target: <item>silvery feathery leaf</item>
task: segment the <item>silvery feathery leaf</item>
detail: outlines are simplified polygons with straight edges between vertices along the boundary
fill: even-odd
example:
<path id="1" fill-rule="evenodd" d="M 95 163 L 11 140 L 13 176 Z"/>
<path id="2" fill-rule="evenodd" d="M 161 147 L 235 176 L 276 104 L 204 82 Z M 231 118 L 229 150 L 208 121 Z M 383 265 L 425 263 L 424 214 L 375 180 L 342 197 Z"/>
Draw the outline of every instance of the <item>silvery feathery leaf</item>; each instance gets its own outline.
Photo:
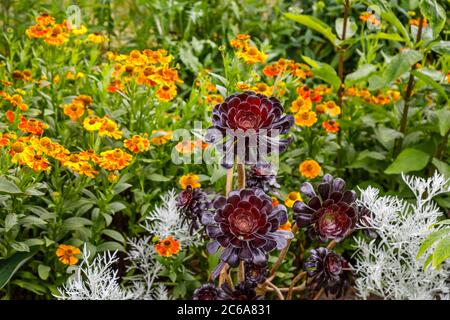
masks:
<path id="1" fill-rule="evenodd" d="M 412 191 L 416 198 L 414 202 L 410 203 L 395 196 L 380 196 L 378 189 L 370 187 L 361 191 L 359 204 L 374 213 L 359 223 L 359 228 L 370 228 L 376 232 L 379 238 L 369 241 L 359 238 L 355 238 L 357 245 L 355 271 L 357 276 L 356 283 L 358 294 L 361 298 L 366 299 L 372 294 L 388 299 L 450 299 L 450 287 L 448 282 L 450 278 L 450 268 L 449 263 L 443 265 L 441 270 L 430 268 L 423 270 L 427 254 L 416 259 L 420 245 L 429 234 L 434 231 L 431 227 L 443 214 L 432 200 L 436 195 L 446 192 L 450 192 L 450 188 L 443 176 L 435 173 L 433 177 L 427 179 L 402 175 L 403 179 Z"/>

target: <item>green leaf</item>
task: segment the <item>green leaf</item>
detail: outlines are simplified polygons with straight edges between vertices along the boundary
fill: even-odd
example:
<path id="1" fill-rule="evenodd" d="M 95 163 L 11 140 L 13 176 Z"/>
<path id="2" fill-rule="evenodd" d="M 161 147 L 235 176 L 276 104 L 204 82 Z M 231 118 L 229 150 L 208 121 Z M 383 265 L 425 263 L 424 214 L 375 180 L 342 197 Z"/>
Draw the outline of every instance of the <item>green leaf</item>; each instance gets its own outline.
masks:
<path id="1" fill-rule="evenodd" d="M 10 246 L 17 251 L 22 252 L 30 252 L 30 248 L 26 243 L 17 241 L 15 241 L 11 243 Z"/>
<path id="2" fill-rule="evenodd" d="M 91 225 L 94 223 L 90 220 L 85 218 L 79 217 L 71 217 L 63 221 L 62 227 L 63 229 L 70 230 L 75 230 L 79 228 L 83 227 L 86 225 Z"/>
<path id="3" fill-rule="evenodd" d="M 438 37 L 440 32 L 441 32 L 445 25 L 446 19 L 446 13 L 444 9 L 440 6 L 436 0 L 422 0 L 419 5 L 422 15 L 428 20 L 431 27 L 433 31 L 433 39 Z"/>
<path id="4" fill-rule="evenodd" d="M 29 281 L 27 281 L 18 279 L 11 282 L 11 283 L 19 286 L 22 288 L 32 292 L 36 294 L 37 295 L 42 295 L 46 293 L 47 291 L 45 287 L 36 283 Z"/>
<path id="5" fill-rule="evenodd" d="M 331 27 L 326 24 L 320 20 L 312 16 L 299 14 L 285 13 L 286 17 L 308 27 L 313 30 L 320 33 L 330 41 L 335 46 L 339 45 L 339 41 L 336 36 L 332 31 Z"/>
<path id="6" fill-rule="evenodd" d="M 109 203 L 109 206 L 108 204 L 109 210 L 110 210 L 114 213 L 118 212 L 122 210 L 126 209 L 126 205 L 121 202 L 116 201 L 116 202 Z"/>
<path id="7" fill-rule="evenodd" d="M 338 89 L 341 83 L 340 79 L 337 74 L 334 68 L 332 67 L 328 64 L 316 61 L 306 56 L 302 56 L 303 60 L 312 67 L 312 70 L 314 74 L 314 76 L 328 83 L 336 90 Z"/>
<path id="8" fill-rule="evenodd" d="M 408 47 L 409 46 L 411 45 L 411 40 L 409 36 L 409 34 L 407 30 L 400 21 L 394 13 L 395 12 L 389 11 L 383 11 L 381 14 L 381 19 L 386 21 L 398 31 L 402 36 Z"/>
<path id="9" fill-rule="evenodd" d="M 422 55 L 419 51 L 407 49 L 394 56 L 391 60 L 387 65 L 383 73 L 383 77 L 386 84 L 391 82 L 395 80 L 405 73 L 409 71 L 412 66 L 422 59 Z"/>
<path id="10" fill-rule="evenodd" d="M 12 182 L 3 177 L 0 177 L 0 192 L 11 194 L 18 194 L 22 193 L 22 192 L 15 183 Z"/>
<path id="11" fill-rule="evenodd" d="M 352 18 L 349 18 L 347 22 L 345 38 L 346 39 L 352 38 L 353 36 L 357 31 L 358 27 L 356 23 L 354 22 Z M 335 29 L 336 33 L 340 40 L 341 39 L 342 39 L 344 20 L 343 18 L 337 18 L 335 22 Z"/>
<path id="12" fill-rule="evenodd" d="M 437 41 L 439 42 L 434 42 L 431 47 L 431 50 L 438 53 L 442 55 L 450 55 L 450 41 Z"/>
<path id="13" fill-rule="evenodd" d="M 97 250 L 98 252 L 105 251 L 114 251 L 118 250 L 119 251 L 126 252 L 125 249 L 122 244 L 119 243 L 114 241 L 107 241 L 97 246 Z"/>
<path id="14" fill-rule="evenodd" d="M 131 184 L 127 183 L 119 183 L 114 186 L 112 192 L 116 195 L 126 190 L 132 186 Z"/>
<path id="15" fill-rule="evenodd" d="M 448 101 L 448 97 L 444 89 L 440 84 L 435 81 L 429 76 L 425 74 L 418 70 L 414 70 L 413 69 L 412 74 L 421 80 L 426 84 L 431 86 L 443 97 Z"/>
<path id="16" fill-rule="evenodd" d="M 17 217 L 18 216 L 14 213 L 9 213 L 6 217 L 4 222 L 5 232 L 7 232 L 13 228 L 17 223 L 18 222 Z"/>
<path id="17" fill-rule="evenodd" d="M 450 256 L 450 236 L 447 236 L 440 240 L 435 249 L 432 260 L 432 266 L 436 268 L 437 267 L 443 262 L 449 258 Z"/>
<path id="18" fill-rule="evenodd" d="M 420 258 L 434 243 L 440 239 L 445 235 L 450 232 L 450 230 L 446 229 L 441 229 L 430 234 L 422 243 L 419 248 L 418 252 L 416 256 L 416 259 Z"/>
<path id="19" fill-rule="evenodd" d="M 436 110 L 435 112 L 437 115 L 438 116 L 439 128 L 441 136 L 445 136 L 450 129 L 450 111 L 448 108 L 444 108 L 442 109 Z"/>
<path id="20" fill-rule="evenodd" d="M 433 158 L 432 161 L 433 165 L 437 168 L 440 174 L 445 175 L 443 176 L 447 179 L 450 179 L 450 166 L 446 163 L 441 161 L 436 158 Z"/>
<path id="21" fill-rule="evenodd" d="M 395 160 L 384 172 L 387 174 L 397 174 L 404 173 L 421 170 L 427 165 L 430 156 L 426 153 L 417 149 L 407 148 L 402 151 Z"/>
<path id="22" fill-rule="evenodd" d="M 9 281 L 21 266 L 27 262 L 31 257 L 35 255 L 39 248 L 35 247 L 28 252 L 18 252 L 8 258 L 4 260 L 0 261 L 0 289 L 2 289 Z"/>
<path id="23" fill-rule="evenodd" d="M 125 243 L 125 239 L 122 235 L 122 234 L 115 230 L 107 229 L 106 229 L 102 231 L 102 234 L 104 234 L 119 242 L 124 243 Z"/>
<path id="24" fill-rule="evenodd" d="M 163 176 L 159 174 L 154 173 L 149 175 L 146 177 L 150 180 L 158 182 L 167 182 L 171 180 L 170 178 Z"/>
<path id="25" fill-rule="evenodd" d="M 365 64 L 360 66 L 357 70 L 347 75 L 345 79 L 345 84 L 350 85 L 360 81 L 366 78 L 371 74 L 376 71 L 377 67 L 371 64 Z"/>
<path id="26" fill-rule="evenodd" d="M 49 272 L 50 274 L 51 268 L 49 266 L 42 264 L 41 263 L 38 267 L 38 273 L 39 277 L 43 280 L 47 280 L 48 276 L 49 278 Z"/>

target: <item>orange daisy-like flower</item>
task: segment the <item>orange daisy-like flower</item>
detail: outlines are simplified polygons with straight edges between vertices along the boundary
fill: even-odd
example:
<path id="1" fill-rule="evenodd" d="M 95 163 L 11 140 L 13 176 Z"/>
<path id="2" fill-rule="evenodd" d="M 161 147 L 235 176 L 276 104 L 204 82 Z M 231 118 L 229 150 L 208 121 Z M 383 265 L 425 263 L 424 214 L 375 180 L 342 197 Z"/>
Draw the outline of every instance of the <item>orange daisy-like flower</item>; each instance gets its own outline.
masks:
<path id="1" fill-rule="evenodd" d="M 26 33 L 29 38 L 43 38 L 47 37 L 51 34 L 52 30 L 52 28 L 50 27 L 39 25 L 33 25 L 26 30 Z"/>
<path id="2" fill-rule="evenodd" d="M 247 83 L 243 82 L 238 82 L 236 85 L 237 90 L 242 91 L 246 91 L 250 89 L 251 87 L 251 85 Z"/>
<path id="3" fill-rule="evenodd" d="M 287 221 L 287 222 L 279 227 L 279 230 L 292 231 L 292 225 L 290 221 Z"/>
<path id="4" fill-rule="evenodd" d="M 46 12 L 44 12 L 35 18 L 36 25 L 37 24 L 42 26 L 46 26 L 55 24 L 55 19 L 50 15 Z"/>
<path id="5" fill-rule="evenodd" d="M 90 34 L 88 35 L 87 40 L 95 44 L 100 44 L 104 43 L 108 41 L 108 38 L 100 33 L 98 32 L 94 32 L 96 33 Z"/>
<path id="6" fill-rule="evenodd" d="M 317 122 L 317 117 L 315 112 L 311 111 L 299 111 L 295 116 L 295 124 L 299 126 L 303 126 L 310 127 Z"/>
<path id="7" fill-rule="evenodd" d="M 149 150 L 149 147 L 150 143 L 148 139 L 144 137 L 138 136 L 140 135 L 135 135 L 130 139 L 126 139 L 124 142 L 124 146 L 129 150 L 135 153 L 143 152 Z"/>
<path id="8" fill-rule="evenodd" d="M 60 261 L 64 264 L 69 265 L 75 265 L 78 261 L 79 259 L 74 255 L 77 255 L 81 253 L 80 249 L 74 246 L 70 245 L 60 244 L 56 250 L 56 255 Z"/>
<path id="9" fill-rule="evenodd" d="M 236 53 L 236 56 L 244 61 L 246 64 L 251 65 L 258 63 L 264 63 L 268 56 L 264 53 L 259 50 L 255 47 L 250 45 L 246 46 L 244 46 L 244 48 Z"/>
<path id="10" fill-rule="evenodd" d="M 28 105 L 24 103 L 23 102 L 23 97 L 19 94 L 14 94 L 11 96 L 10 97 L 7 93 L 4 97 L 4 99 L 10 103 L 15 107 L 19 108 L 21 111 L 25 111 L 28 110 Z"/>
<path id="11" fill-rule="evenodd" d="M 302 176 L 309 179 L 313 179 L 317 177 L 320 173 L 321 169 L 320 165 L 314 160 L 307 160 L 302 162 L 299 166 L 299 170 Z"/>
<path id="12" fill-rule="evenodd" d="M 281 74 L 282 70 L 279 66 L 278 64 L 272 64 L 264 67 L 262 71 L 266 76 L 271 77 L 275 77 Z"/>
<path id="13" fill-rule="evenodd" d="M 8 122 L 13 123 L 15 119 L 15 114 L 12 110 L 8 110 L 5 112 L 5 116 L 8 121 Z"/>
<path id="14" fill-rule="evenodd" d="M 96 116 L 89 116 L 91 117 L 86 117 L 83 122 L 83 125 L 84 129 L 90 132 L 94 131 L 98 131 L 102 127 L 103 121 L 102 119 Z"/>
<path id="15" fill-rule="evenodd" d="M 185 140 L 180 142 L 175 146 L 176 151 L 180 153 L 185 154 L 191 153 L 194 149 L 194 145 L 192 141 L 189 140 Z"/>
<path id="16" fill-rule="evenodd" d="M 55 46 L 60 46 L 68 42 L 69 38 L 69 34 L 64 30 L 64 26 L 62 25 L 55 25 L 51 30 L 51 32 L 44 40 L 45 43 Z"/>
<path id="17" fill-rule="evenodd" d="M 419 27 L 420 23 L 420 19 L 410 19 L 409 22 L 410 25 L 413 25 Z M 422 22 L 422 27 L 425 28 L 427 27 L 428 23 L 428 22 L 426 18 L 424 18 Z"/>
<path id="18" fill-rule="evenodd" d="M 101 126 L 99 130 L 99 135 L 102 136 L 106 136 L 117 140 L 122 138 L 122 131 L 118 129 L 118 127 L 117 123 L 110 119 L 105 117 L 102 122 Z"/>
<path id="19" fill-rule="evenodd" d="M 99 156 L 98 164 L 103 168 L 110 171 L 119 170 L 124 168 L 129 165 L 132 159 L 131 155 L 125 152 L 120 149 L 116 148 L 116 149 L 100 153 L 100 158 Z"/>
<path id="20" fill-rule="evenodd" d="M 341 114 L 341 110 L 339 106 L 337 106 L 335 102 L 333 100 L 329 100 L 331 101 L 328 101 L 324 104 L 325 108 L 325 112 L 329 114 L 331 116 L 336 116 L 340 114 Z"/>
<path id="21" fill-rule="evenodd" d="M 108 181 L 111 183 L 116 183 L 119 179 L 120 175 L 114 172 L 110 172 L 107 177 Z"/>
<path id="22" fill-rule="evenodd" d="M 153 130 L 152 133 L 151 143 L 157 145 L 161 145 L 165 144 L 171 140 L 173 136 L 173 132 L 171 131 Z"/>
<path id="23" fill-rule="evenodd" d="M 298 201 L 303 201 L 301 196 L 299 192 L 297 192 L 293 191 L 295 192 L 290 192 L 286 197 L 284 202 L 287 207 L 292 208 L 295 202 Z"/>
<path id="24" fill-rule="evenodd" d="M 273 87 L 261 82 L 262 83 L 257 83 L 250 89 L 257 93 L 262 94 L 268 96 L 272 96 L 273 88 Z"/>
<path id="25" fill-rule="evenodd" d="M 280 202 L 279 201 L 276 197 L 272 196 L 271 198 L 272 202 L 272 207 L 276 207 L 275 206 L 279 205 Z"/>
<path id="26" fill-rule="evenodd" d="M 175 240 L 172 236 L 168 236 L 168 237 L 164 239 L 159 241 L 155 246 L 155 251 L 161 256 L 166 257 L 170 257 L 175 254 L 177 254 L 180 250 L 180 246 L 179 242 Z"/>
<path id="27" fill-rule="evenodd" d="M 65 105 L 64 104 L 63 110 L 64 114 L 70 117 L 70 119 L 74 122 L 75 122 L 83 115 L 85 111 L 85 107 L 84 104 L 72 102 L 71 104 Z"/>
<path id="28" fill-rule="evenodd" d="M 224 100 L 223 96 L 220 94 L 208 94 L 210 95 L 206 95 L 205 99 L 205 103 L 208 105 L 214 106 L 223 102 Z"/>
<path id="29" fill-rule="evenodd" d="M 35 171 L 40 171 L 47 170 L 49 167 L 49 162 L 46 158 L 39 154 L 32 152 L 30 152 L 25 154 L 22 160 L 27 166 L 31 168 Z"/>
<path id="30" fill-rule="evenodd" d="M 176 97 L 177 93 L 176 86 L 174 85 L 163 85 L 157 89 L 156 94 L 157 98 L 162 101 L 170 101 L 174 99 Z"/>
<path id="31" fill-rule="evenodd" d="M 23 115 L 20 120 L 20 122 L 18 126 L 21 131 L 25 133 L 29 133 L 37 135 L 41 135 L 44 131 L 44 130 L 48 128 L 48 125 L 41 122 L 33 118 L 31 119 L 26 119 Z"/>
<path id="32" fill-rule="evenodd" d="M 339 130 L 340 129 L 339 124 L 337 121 L 333 120 L 327 120 L 329 121 L 324 121 L 322 124 L 322 126 L 327 132 L 332 133 L 337 133 Z"/>
<path id="33" fill-rule="evenodd" d="M 120 80 L 113 80 L 113 82 L 112 80 L 107 88 L 107 91 L 111 93 L 116 93 L 114 92 L 122 91 L 122 92 L 126 89 Z"/>
<path id="34" fill-rule="evenodd" d="M 295 100 L 293 101 L 291 107 L 290 106 L 290 110 L 292 113 L 296 113 L 300 111 L 310 111 L 312 108 L 312 103 L 309 97 L 305 98 L 304 98 L 301 96 L 300 96 Z"/>
<path id="35" fill-rule="evenodd" d="M 201 186 L 201 184 L 199 182 L 199 176 L 195 174 L 191 173 L 189 173 L 187 174 L 182 176 L 179 180 L 180 186 L 181 184 L 182 189 L 186 189 L 189 185 L 193 189 L 202 187 Z"/>

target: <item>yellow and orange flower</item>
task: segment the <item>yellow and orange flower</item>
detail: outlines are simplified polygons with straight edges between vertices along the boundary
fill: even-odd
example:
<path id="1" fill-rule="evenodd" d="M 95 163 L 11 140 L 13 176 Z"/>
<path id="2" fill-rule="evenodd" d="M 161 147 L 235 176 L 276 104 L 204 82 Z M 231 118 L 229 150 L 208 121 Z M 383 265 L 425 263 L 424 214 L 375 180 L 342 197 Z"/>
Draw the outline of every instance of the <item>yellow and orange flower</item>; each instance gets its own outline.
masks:
<path id="1" fill-rule="evenodd" d="M 128 139 L 124 140 L 124 146 L 129 150 L 135 153 L 143 152 L 149 150 L 150 143 L 148 139 L 139 135 L 135 135 L 130 139 Z"/>
<path id="2" fill-rule="evenodd" d="M 297 192 L 293 191 L 288 194 L 285 199 L 285 202 L 284 202 L 287 207 L 292 208 L 295 202 L 298 201 L 303 201 L 301 196 L 299 192 Z"/>
<path id="3" fill-rule="evenodd" d="M 175 146 L 176 151 L 183 154 L 187 154 L 193 152 L 194 148 L 194 144 L 192 141 L 188 140 L 184 140 L 180 142 Z"/>
<path id="4" fill-rule="evenodd" d="M 157 145 L 163 145 L 170 141 L 171 140 L 173 136 L 173 132 L 169 130 L 168 131 L 158 130 L 153 130 L 152 133 L 151 143 Z"/>
<path id="5" fill-rule="evenodd" d="M 103 117 L 101 125 L 99 131 L 99 135 L 102 136 L 106 136 L 117 140 L 122 138 L 122 132 L 118 127 L 117 123 L 110 119 L 106 117 Z"/>
<path id="6" fill-rule="evenodd" d="M 302 176 L 309 179 L 313 179 L 317 177 L 320 173 L 321 169 L 320 165 L 314 160 L 304 160 L 299 166 L 299 170 Z"/>
<path id="7" fill-rule="evenodd" d="M 282 72 L 282 70 L 278 64 L 272 64 L 265 66 L 262 71 L 266 76 L 271 77 L 275 77 L 281 74 Z"/>
<path id="8" fill-rule="evenodd" d="M 214 106 L 223 102 L 224 100 L 223 96 L 220 94 L 207 94 L 205 98 L 205 102 L 207 105 Z"/>
<path id="9" fill-rule="evenodd" d="M 89 34 L 87 38 L 87 42 L 88 41 L 95 44 L 100 44 L 104 43 L 108 41 L 108 38 L 99 32 L 94 32 L 96 33 Z"/>
<path id="10" fill-rule="evenodd" d="M 186 189 L 189 185 L 193 189 L 202 187 L 201 186 L 201 184 L 199 182 L 199 176 L 195 174 L 191 173 L 189 173 L 187 174 L 182 176 L 179 180 L 179 184 L 181 185 L 182 189 Z"/>
<path id="11" fill-rule="evenodd" d="M 158 88 L 155 94 L 156 94 L 157 98 L 162 101 L 169 101 L 173 100 L 176 96 L 177 95 L 177 91 L 176 86 L 172 84 L 173 85 L 163 85 Z"/>
<path id="12" fill-rule="evenodd" d="M 83 125 L 84 129 L 90 132 L 94 131 L 98 131 L 102 127 L 103 121 L 102 119 L 96 116 L 89 116 L 91 117 L 86 117 L 83 122 Z"/>
<path id="13" fill-rule="evenodd" d="M 300 96 L 295 100 L 293 101 L 291 105 L 290 110 L 292 113 L 296 113 L 300 111 L 311 111 L 312 109 L 312 103 L 309 97 L 305 98 L 304 98 L 301 96 Z"/>
<path id="14" fill-rule="evenodd" d="M 50 32 L 48 36 L 45 37 L 44 42 L 51 45 L 56 46 L 60 46 L 66 43 L 69 39 L 69 35 L 66 31 L 65 25 L 61 24 L 57 24 L 52 27 Z"/>
<path id="15" fill-rule="evenodd" d="M 273 91 L 273 87 L 266 84 L 267 83 L 259 82 L 261 83 L 257 83 L 250 89 L 257 93 L 262 94 L 268 96 L 272 96 Z"/>
<path id="16" fill-rule="evenodd" d="M 103 168 L 110 171 L 120 170 L 128 166 L 132 160 L 132 156 L 118 148 L 117 149 L 101 152 L 98 160 L 98 164 Z"/>
<path id="17" fill-rule="evenodd" d="M 327 132 L 332 133 L 337 133 L 339 130 L 340 129 L 339 124 L 337 121 L 333 120 L 327 120 L 329 121 L 324 121 L 322 124 L 322 126 Z"/>
<path id="18" fill-rule="evenodd" d="M 80 249 L 74 246 L 70 245 L 60 244 L 56 250 L 56 255 L 61 263 L 68 265 L 75 265 L 78 261 L 79 259 L 75 256 L 81 253 Z"/>
<path id="19" fill-rule="evenodd" d="M 238 34 L 236 38 L 230 41 L 231 46 L 236 49 L 236 56 L 241 59 L 247 64 L 252 65 L 257 63 L 261 63 L 265 62 L 268 56 L 264 53 L 254 46 L 249 43 L 250 38 L 248 35 Z"/>
<path id="20" fill-rule="evenodd" d="M 170 257 L 175 254 L 177 254 L 180 250 L 180 243 L 171 236 L 168 236 L 168 237 L 164 239 L 159 241 L 155 246 L 155 251 L 161 256 L 166 257 Z"/>
<path id="21" fill-rule="evenodd" d="M 272 203 L 272 207 L 274 207 L 280 204 L 279 200 L 275 197 L 273 196 L 271 197 Z"/>
<path id="22" fill-rule="evenodd" d="M 75 122 L 85 113 L 85 109 L 84 105 L 80 103 L 76 103 L 72 102 L 71 104 L 65 105 L 63 107 L 63 111 L 65 115 L 69 116 L 72 121 Z"/>
<path id="23" fill-rule="evenodd" d="M 331 100 L 324 103 L 325 111 L 325 112 L 331 116 L 337 116 L 341 114 L 341 110 L 339 106 L 337 106 L 335 102 L 332 100 Z"/>
<path id="24" fill-rule="evenodd" d="M 311 111 L 302 111 L 302 110 L 295 114 L 295 124 L 299 126 L 303 126 L 310 127 L 316 123 L 317 121 L 317 116 L 315 112 Z"/>
<path id="25" fill-rule="evenodd" d="M 279 230 L 290 231 L 292 231 L 292 225 L 290 221 L 287 221 L 287 222 L 279 227 Z"/>
<path id="26" fill-rule="evenodd" d="M 29 119 L 23 116 L 21 116 L 19 125 L 18 126 L 21 131 L 25 133 L 29 133 L 37 135 L 39 135 L 43 134 L 44 130 L 48 128 L 48 125 L 33 118 Z"/>
<path id="27" fill-rule="evenodd" d="M 113 80 L 113 82 L 112 80 L 107 88 L 107 91 L 111 93 L 114 93 L 120 91 L 122 92 L 126 89 L 120 80 Z"/>
<path id="28" fill-rule="evenodd" d="M 46 158 L 41 154 L 34 152 L 30 150 L 30 151 L 25 153 L 22 159 L 23 162 L 29 167 L 35 171 L 41 171 L 49 169 L 49 162 L 47 158 Z"/>

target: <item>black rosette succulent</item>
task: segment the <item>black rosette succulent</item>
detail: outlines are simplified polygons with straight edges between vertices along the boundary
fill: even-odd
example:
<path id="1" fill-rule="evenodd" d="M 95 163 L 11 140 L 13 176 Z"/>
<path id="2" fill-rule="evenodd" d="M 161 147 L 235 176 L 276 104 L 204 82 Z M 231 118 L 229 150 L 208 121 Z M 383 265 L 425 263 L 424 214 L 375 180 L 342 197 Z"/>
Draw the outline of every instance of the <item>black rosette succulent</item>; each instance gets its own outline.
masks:
<path id="1" fill-rule="evenodd" d="M 281 249 L 286 246 L 288 238 L 292 237 L 292 233 L 288 231 L 279 230 L 279 226 L 287 222 L 287 209 L 282 205 L 272 206 L 271 198 L 260 189 L 243 189 L 238 191 L 231 191 L 227 198 L 221 196 L 216 199 L 213 204 L 215 212 L 203 214 L 201 222 L 206 226 L 207 235 L 214 240 L 208 244 L 208 250 L 211 254 L 216 252 L 221 245 L 224 249 L 220 257 L 221 262 L 213 273 L 212 278 L 216 277 L 218 273 L 226 262 L 233 267 L 237 266 L 240 261 L 243 261 L 259 265 L 264 265 L 267 260 L 267 253 L 275 249 Z"/>
<path id="2" fill-rule="evenodd" d="M 242 282 L 237 284 L 233 290 L 226 282 L 221 287 L 224 293 L 224 300 L 263 300 L 262 296 L 257 295 L 254 284 L 247 282 Z"/>
<path id="3" fill-rule="evenodd" d="M 268 192 L 276 188 L 280 188 L 280 185 L 276 181 L 276 173 L 273 167 L 270 163 L 259 163 L 250 167 L 250 171 L 246 171 L 246 186 L 249 188 L 261 188 L 264 192 Z"/>
<path id="4" fill-rule="evenodd" d="M 358 209 L 355 202 L 356 198 L 356 193 L 351 190 L 345 190 L 345 181 L 340 178 L 334 178 L 330 175 L 326 174 L 317 189 L 318 195 L 310 183 L 305 183 L 300 187 L 301 192 L 311 199 L 306 203 L 299 201 L 295 202 L 293 209 L 298 227 L 308 227 L 307 231 L 310 238 L 314 239 L 318 238 L 322 241 L 334 240 L 339 241 L 348 235 L 353 229 L 358 219 Z"/>
<path id="5" fill-rule="evenodd" d="M 267 264 L 262 265 L 258 265 L 251 263 L 246 262 L 244 265 L 245 273 L 245 280 L 250 283 L 255 284 L 263 283 L 266 279 L 269 273 L 268 269 Z"/>
<path id="6" fill-rule="evenodd" d="M 216 145 L 220 152 L 224 154 L 222 165 L 227 168 L 231 168 L 234 162 L 236 155 L 243 162 L 247 164 L 255 164 L 261 160 L 261 158 L 274 152 L 283 152 L 292 139 L 279 139 L 279 135 L 285 134 L 294 123 L 294 116 L 284 114 L 284 110 L 279 100 L 274 97 L 269 97 L 249 91 L 233 94 L 227 97 L 224 102 L 215 106 L 212 115 L 212 127 L 208 128 L 206 136 L 206 142 Z"/>
<path id="7" fill-rule="evenodd" d="M 192 299 L 195 300 L 223 300 L 229 296 L 220 288 L 215 287 L 214 284 L 208 283 L 204 284 L 199 288 L 194 291 Z"/>
<path id="8" fill-rule="evenodd" d="M 208 198 L 207 193 L 200 188 L 193 189 L 189 184 L 186 189 L 181 192 L 180 193 L 177 198 L 177 207 L 180 209 L 184 216 L 183 222 L 188 223 L 191 234 L 200 228 L 200 222 L 202 214 L 210 209 L 212 205 Z"/>
<path id="9" fill-rule="evenodd" d="M 351 276 L 351 272 L 347 261 L 338 254 L 323 247 L 312 250 L 310 255 L 305 262 L 305 269 L 309 277 L 314 279 L 311 285 L 312 289 L 323 288 L 327 295 L 331 293 L 339 297 L 343 295 L 350 286 Z"/>

